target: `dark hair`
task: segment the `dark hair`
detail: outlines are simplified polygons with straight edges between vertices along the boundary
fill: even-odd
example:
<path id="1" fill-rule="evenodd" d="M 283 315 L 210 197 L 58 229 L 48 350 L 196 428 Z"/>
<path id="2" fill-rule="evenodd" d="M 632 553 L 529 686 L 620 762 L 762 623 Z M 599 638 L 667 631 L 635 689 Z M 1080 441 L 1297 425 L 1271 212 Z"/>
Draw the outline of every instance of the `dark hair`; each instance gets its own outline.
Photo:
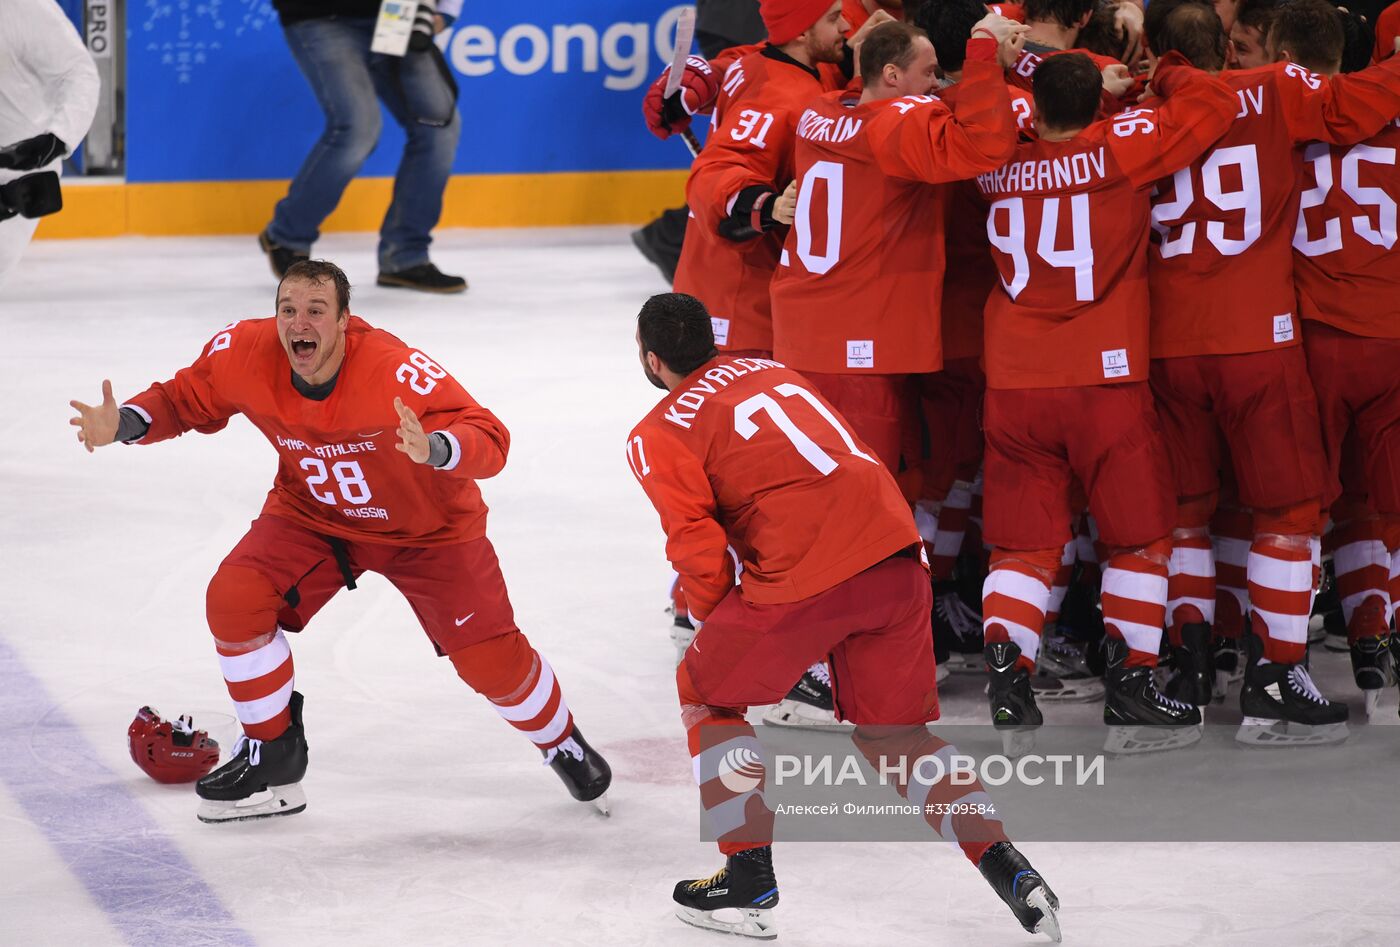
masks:
<path id="1" fill-rule="evenodd" d="M 1024 7 L 1026 22 L 1043 21 L 1053 21 L 1064 27 L 1069 28 L 1077 26 L 1081 20 L 1095 8 L 1097 0 L 1026 0 Z"/>
<path id="2" fill-rule="evenodd" d="M 1343 73 L 1355 72 L 1370 66 L 1375 42 L 1374 30 L 1364 17 L 1352 10 L 1343 11 L 1339 9 L 1344 37 L 1344 43 L 1341 67 Z"/>
<path id="3" fill-rule="evenodd" d="M 1270 24 L 1276 11 L 1281 4 L 1280 0 L 1240 0 L 1236 12 L 1236 22 L 1246 27 L 1257 29 L 1263 36 L 1267 36 Z"/>
<path id="4" fill-rule="evenodd" d="M 638 331 L 643 351 L 654 353 L 671 371 L 684 376 L 689 374 L 717 355 L 710 315 L 701 301 L 684 293 L 665 293 L 652 296 L 644 304 L 638 316 Z"/>
<path id="5" fill-rule="evenodd" d="M 1273 51 L 1288 52 L 1292 60 L 1307 69 L 1322 73 L 1331 73 L 1337 69 L 1342 59 L 1345 42 L 1340 12 L 1325 0 L 1295 0 L 1276 9 L 1268 34 L 1268 41 Z"/>
<path id="6" fill-rule="evenodd" d="M 337 313 L 348 311 L 351 292 L 349 281 L 344 272 L 337 265 L 325 260 L 303 260 L 295 263 L 288 267 L 278 285 L 279 297 L 281 285 L 290 279 L 295 279 L 318 283 L 329 282 L 334 285 L 337 298 Z"/>
<path id="7" fill-rule="evenodd" d="M 923 35 L 921 30 L 898 21 L 881 24 L 873 29 L 864 40 L 859 52 L 862 81 L 868 89 L 879 80 L 885 65 L 893 64 L 902 69 L 907 68 L 914 57 L 914 38 Z"/>
<path id="8" fill-rule="evenodd" d="M 1093 122 L 1099 108 L 1102 90 L 1102 75 L 1093 61 L 1084 53 L 1063 53 L 1047 57 L 1036 70 L 1033 77 L 1033 98 L 1041 119 L 1050 128 L 1066 130 L 1086 127 Z"/>
<path id="9" fill-rule="evenodd" d="M 928 0 L 919 9 L 914 18 L 915 23 L 930 39 L 935 50 L 939 64 L 945 71 L 960 71 L 964 65 L 966 45 L 974 25 L 987 15 L 987 9 L 980 0 Z"/>
<path id="10" fill-rule="evenodd" d="M 1219 71 L 1225 67 L 1228 52 L 1227 38 L 1221 21 L 1213 6 L 1196 2 L 1176 3 L 1164 16 L 1160 16 L 1148 36 L 1148 42 L 1155 55 L 1161 56 L 1171 51 L 1178 51 L 1195 67 L 1209 71 Z M 1155 8 L 1160 0 L 1149 5 Z"/>
<path id="11" fill-rule="evenodd" d="M 1145 9 L 1143 35 L 1148 48 L 1158 57 L 1166 51 L 1159 48 L 1157 37 L 1168 14 L 1184 5 L 1204 6 L 1214 10 L 1213 0 L 1151 0 Z"/>

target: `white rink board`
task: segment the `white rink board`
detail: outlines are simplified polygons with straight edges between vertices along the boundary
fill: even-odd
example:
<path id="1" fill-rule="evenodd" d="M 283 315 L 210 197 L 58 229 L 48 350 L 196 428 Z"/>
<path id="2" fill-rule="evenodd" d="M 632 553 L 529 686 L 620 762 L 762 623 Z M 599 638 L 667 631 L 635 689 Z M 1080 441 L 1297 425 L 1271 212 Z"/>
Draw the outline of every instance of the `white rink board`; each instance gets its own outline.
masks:
<path id="1" fill-rule="evenodd" d="M 193 434 L 152 448 L 111 447 L 88 457 L 68 426 L 68 399 L 98 400 L 100 379 L 111 377 L 119 400 L 188 363 L 223 324 L 272 312 L 273 284 L 252 237 L 37 243 L 0 291 L 0 487 L 0 568 L 4 595 L 0 639 L 47 702 L 0 724 L 11 753 L 0 774 L 0 944 L 113 944 L 123 929 L 90 890 L 104 878 L 101 858 L 77 865 L 62 853 L 166 846 L 186 867 L 156 873 L 132 911 L 179 932 L 163 942 L 314 945 L 459 944 L 729 944 L 719 935 L 688 929 L 669 915 L 673 882 L 718 868 L 714 847 L 698 842 L 696 797 L 676 708 L 660 529 L 622 454 L 626 433 L 657 398 L 637 366 L 632 322 L 643 298 L 665 287 L 619 229 L 441 233 L 434 261 L 472 280 L 465 297 L 432 297 L 374 288 L 374 235 L 331 235 L 316 250 L 345 267 L 358 289 L 351 309 L 436 358 L 512 430 L 507 470 L 484 486 L 491 528 L 521 626 L 555 667 L 582 729 L 616 769 L 610 821 L 571 800 L 534 751 L 439 661 L 398 595 L 376 576 L 336 598 L 293 643 L 312 753 L 305 814 L 253 825 L 200 825 L 192 790 L 152 783 L 128 759 L 124 729 L 144 702 L 171 716 L 188 712 L 231 743 L 231 712 L 203 619 L 204 586 L 257 511 L 274 473 L 273 450 L 241 419 L 213 438 Z M 1400 912 L 1387 886 L 1400 872 L 1400 845 L 1036 845 L 1025 851 L 1061 897 L 1066 942 L 1078 945 L 1390 944 Z M 792 844 L 778 847 L 780 944 L 1034 944 L 955 848 L 939 845 Z M 979 680 L 955 676 L 944 689 L 945 719 L 980 720 L 986 711 Z M 40 826 L 14 793 L 42 800 L 48 788 L 76 794 L 77 804 Z M 146 835 L 104 839 L 109 813 L 82 799 L 125 805 Z M 1320 670 L 1324 689 L 1360 705 L 1341 656 Z M 200 930 L 184 914 L 200 898 L 222 907 L 229 923 Z M 1055 719 L 1093 720 L 1096 706 L 1050 709 Z M 91 770 L 62 761 L 55 749 L 95 754 Z M 62 749 L 48 741 L 59 718 L 73 722 Z"/>

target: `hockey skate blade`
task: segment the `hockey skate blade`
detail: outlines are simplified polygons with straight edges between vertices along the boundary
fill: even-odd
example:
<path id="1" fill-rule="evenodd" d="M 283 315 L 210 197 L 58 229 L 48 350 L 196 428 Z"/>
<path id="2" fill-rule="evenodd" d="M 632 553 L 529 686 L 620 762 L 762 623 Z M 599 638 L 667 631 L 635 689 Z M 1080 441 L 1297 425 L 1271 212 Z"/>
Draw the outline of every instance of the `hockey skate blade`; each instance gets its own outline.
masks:
<path id="1" fill-rule="evenodd" d="M 589 804 L 595 808 L 603 817 L 610 817 L 610 806 L 606 792 L 589 801 Z"/>
<path id="2" fill-rule="evenodd" d="M 1242 673 L 1222 670 L 1215 670 L 1215 684 L 1212 693 L 1212 699 L 1214 703 L 1224 703 L 1229 687 L 1233 684 L 1239 683 L 1242 679 Z"/>
<path id="3" fill-rule="evenodd" d="M 939 665 L 939 671 L 945 668 L 952 674 L 972 673 L 986 674 L 985 659 L 981 653 L 968 653 L 952 652 L 947 659 Z"/>
<path id="4" fill-rule="evenodd" d="M 1203 725 L 1169 726 L 1132 726 L 1110 725 L 1104 746 L 1104 752 L 1119 756 L 1130 756 L 1179 750 L 1197 744 L 1202 739 Z"/>
<path id="5" fill-rule="evenodd" d="M 802 729 L 834 730 L 839 729 L 850 729 L 851 725 L 843 723 L 837 720 L 833 711 L 824 710 L 796 700 L 784 699 L 767 711 L 762 718 L 764 724 Z"/>
<path id="6" fill-rule="evenodd" d="M 1053 942 L 1058 943 L 1062 942 L 1062 934 L 1055 911 L 1051 906 L 1045 892 L 1045 888 L 1041 886 L 1034 889 L 1025 897 L 1028 905 L 1038 910 L 1041 914 L 1040 920 L 1036 923 L 1033 933 L 1043 933 L 1050 937 Z"/>
<path id="7" fill-rule="evenodd" d="M 677 905 L 675 914 L 679 920 L 696 927 L 758 939 L 775 939 L 778 935 L 771 909 L 739 909 L 729 908 L 716 911 L 708 911 Z M 718 916 L 726 913 L 731 915 L 738 914 L 740 920 L 726 920 Z"/>
<path id="8" fill-rule="evenodd" d="M 1235 737 L 1236 741 L 1246 746 L 1261 747 L 1278 747 L 1312 745 L 1326 745 L 1344 742 L 1350 736 L 1346 722 L 1314 726 L 1267 718 L 1245 717 Z"/>
<path id="9" fill-rule="evenodd" d="M 1365 689 L 1362 691 L 1365 704 L 1365 712 L 1369 721 L 1374 718 L 1379 709 L 1380 702 L 1383 691 L 1380 689 Z"/>
<path id="10" fill-rule="evenodd" d="M 1001 738 L 1004 755 L 1011 759 L 1015 759 L 1030 753 L 1035 749 L 1036 741 L 1036 731 L 1032 729 L 1002 729 L 997 731 Z"/>
<path id="11" fill-rule="evenodd" d="M 306 807 L 306 799 L 300 783 L 283 786 L 272 786 L 263 792 L 241 801 L 202 800 L 197 816 L 199 821 L 212 824 L 225 822 L 246 821 L 291 815 L 302 812 Z"/>
<path id="12" fill-rule="evenodd" d="M 1102 680 L 1098 678 L 1086 678 L 1084 679 L 1069 679 L 1067 686 L 1056 689 L 1036 689 L 1034 681 L 1032 686 L 1037 703 L 1078 703 L 1103 701 L 1106 689 Z"/>
<path id="13" fill-rule="evenodd" d="M 684 660 L 685 653 L 693 641 L 697 633 L 693 628 L 689 628 L 679 625 L 673 625 L 670 632 L 671 639 L 676 649 L 676 665 L 679 666 Z"/>

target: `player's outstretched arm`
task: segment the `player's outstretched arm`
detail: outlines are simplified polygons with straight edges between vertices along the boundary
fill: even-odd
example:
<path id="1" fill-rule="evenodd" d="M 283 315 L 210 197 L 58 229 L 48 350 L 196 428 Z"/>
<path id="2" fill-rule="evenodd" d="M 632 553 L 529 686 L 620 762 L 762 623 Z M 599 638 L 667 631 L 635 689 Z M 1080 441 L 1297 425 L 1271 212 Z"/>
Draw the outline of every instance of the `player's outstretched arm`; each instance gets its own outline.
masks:
<path id="1" fill-rule="evenodd" d="M 394 407 L 400 419 L 400 424 L 396 432 L 399 438 L 399 443 L 395 445 L 398 450 L 406 454 L 416 463 L 422 464 L 428 463 L 431 452 L 430 442 L 417 415 L 397 396 L 394 401 Z"/>
<path id="2" fill-rule="evenodd" d="M 119 408 L 114 398 L 110 380 L 103 380 L 102 385 L 102 401 L 99 405 L 91 406 L 76 400 L 70 401 L 70 406 L 78 412 L 78 416 L 71 419 L 69 423 L 78 428 L 77 437 L 90 453 L 97 447 L 109 445 L 115 441 L 120 421 Z"/>

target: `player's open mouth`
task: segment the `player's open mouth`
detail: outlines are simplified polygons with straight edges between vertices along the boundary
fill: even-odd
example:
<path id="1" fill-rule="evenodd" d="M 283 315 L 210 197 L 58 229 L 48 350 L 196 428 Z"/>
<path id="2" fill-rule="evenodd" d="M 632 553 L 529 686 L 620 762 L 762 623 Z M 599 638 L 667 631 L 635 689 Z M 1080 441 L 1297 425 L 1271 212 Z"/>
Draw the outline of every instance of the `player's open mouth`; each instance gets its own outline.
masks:
<path id="1" fill-rule="evenodd" d="M 292 340 L 291 345 L 293 354 L 298 361 L 309 361 L 314 355 L 317 348 L 317 342 L 309 340 Z"/>

